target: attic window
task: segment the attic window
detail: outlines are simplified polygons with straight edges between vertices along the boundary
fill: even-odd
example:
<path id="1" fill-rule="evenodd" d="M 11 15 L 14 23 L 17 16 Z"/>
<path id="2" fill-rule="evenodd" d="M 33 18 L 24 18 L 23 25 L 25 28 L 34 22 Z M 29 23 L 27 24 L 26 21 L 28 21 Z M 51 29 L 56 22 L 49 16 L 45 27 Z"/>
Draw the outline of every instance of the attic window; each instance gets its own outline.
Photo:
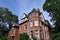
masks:
<path id="1" fill-rule="evenodd" d="M 35 16 L 38 16 L 38 14 L 39 13 L 35 12 Z"/>

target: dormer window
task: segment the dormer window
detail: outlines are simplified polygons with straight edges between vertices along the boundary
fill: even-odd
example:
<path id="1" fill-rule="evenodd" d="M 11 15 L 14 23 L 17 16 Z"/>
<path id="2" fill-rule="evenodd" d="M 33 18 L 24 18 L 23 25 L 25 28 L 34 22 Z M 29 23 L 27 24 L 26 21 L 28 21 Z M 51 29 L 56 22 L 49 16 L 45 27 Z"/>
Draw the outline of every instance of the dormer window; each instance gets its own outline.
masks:
<path id="1" fill-rule="evenodd" d="M 38 14 L 39 13 L 35 12 L 35 16 L 38 16 Z"/>
<path id="2" fill-rule="evenodd" d="M 22 22 L 24 22 L 28 20 L 27 15 L 24 13 L 21 19 Z"/>

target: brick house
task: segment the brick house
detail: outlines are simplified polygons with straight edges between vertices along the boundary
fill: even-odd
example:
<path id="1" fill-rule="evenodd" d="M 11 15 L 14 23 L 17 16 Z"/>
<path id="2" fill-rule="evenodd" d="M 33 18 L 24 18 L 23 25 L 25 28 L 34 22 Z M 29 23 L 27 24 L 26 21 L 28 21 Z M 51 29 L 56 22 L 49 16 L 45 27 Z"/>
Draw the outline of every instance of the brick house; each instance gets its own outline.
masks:
<path id="1" fill-rule="evenodd" d="M 13 25 L 10 30 L 9 33 L 9 35 L 12 39 L 19 40 L 19 34 L 26 33 L 28 34 L 30 39 L 33 39 L 31 38 L 35 37 L 39 40 L 51 40 L 51 28 L 49 23 L 48 20 L 45 20 L 44 17 L 40 11 L 41 10 L 37 8 L 37 9 L 34 8 L 28 15 L 24 13 L 22 16 L 21 20 L 21 24 L 20 22 L 19 26 Z"/>
<path id="2" fill-rule="evenodd" d="M 11 39 L 12 40 L 19 40 L 19 25 L 15 23 L 13 23 L 9 31 L 8 35 Z"/>
<path id="3" fill-rule="evenodd" d="M 23 33 L 27 33 L 28 34 L 30 39 L 34 38 L 32 37 L 37 37 L 38 40 L 42 40 L 40 39 L 47 40 L 51 40 L 50 37 L 50 31 L 49 33 L 50 29 L 49 28 L 51 27 L 47 26 L 50 24 L 48 24 L 49 22 L 48 21 L 44 19 L 44 17 L 38 8 L 36 9 L 34 8 L 28 15 L 24 13 L 21 19 L 21 22 L 19 28 L 19 34 Z"/>

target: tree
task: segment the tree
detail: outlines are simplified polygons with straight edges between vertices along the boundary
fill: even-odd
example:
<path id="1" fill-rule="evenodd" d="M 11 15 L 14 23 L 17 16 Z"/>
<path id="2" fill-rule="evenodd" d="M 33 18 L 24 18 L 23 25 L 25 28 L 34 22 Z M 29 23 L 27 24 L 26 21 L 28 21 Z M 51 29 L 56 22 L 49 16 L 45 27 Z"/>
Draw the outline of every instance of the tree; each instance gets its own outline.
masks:
<path id="1" fill-rule="evenodd" d="M 56 40 L 57 38 L 59 38 L 59 40 L 60 40 L 60 38 L 59 37 L 60 37 L 60 36 L 59 36 L 60 34 L 59 32 L 60 32 L 60 0 L 46 0 L 45 3 L 43 4 L 43 10 L 46 11 L 49 13 L 49 16 L 51 17 L 51 22 L 53 22 L 53 25 L 55 25 L 54 29 L 55 30 L 54 33 L 55 35 L 54 36 L 56 36 L 56 38 L 54 40 Z M 57 36 L 58 33 L 59 35 Z M 58 37 L 59 36 L 59 37 Z"/>
<path id="2" fill-rule="evenodd" d="M 6 26 L 9 25 L 10 26 L 12 22 L 18 23 L 18 16 L 17 16 L 11 13 L 13 12 L 10 11 L 6 8 L 0 7 L 0 25 L 1 23 L 0 27 L 1 25 L 4 26 L 2 25 Z"/>
<path id="3" fill-rule="evenodd" d="M 29 38 L 27 34 L 25 33 L 19 35 L 19 40 L 28 40 Z"/>
<path id="4" fill-rule="evenodd" d="M 8 30 L 11 26 L 12 23 L 15 22 L 13 23 L 18 23 L 18 16 L 17 16 L 11 13 L 13 12 L 9 11 L 7 8 L 1 7 L 0 8 L 0 37 L 1 37 L 5 36 L 3 35 L 4 33 L 2 32 L 7 31 L 8 31 Z"/>

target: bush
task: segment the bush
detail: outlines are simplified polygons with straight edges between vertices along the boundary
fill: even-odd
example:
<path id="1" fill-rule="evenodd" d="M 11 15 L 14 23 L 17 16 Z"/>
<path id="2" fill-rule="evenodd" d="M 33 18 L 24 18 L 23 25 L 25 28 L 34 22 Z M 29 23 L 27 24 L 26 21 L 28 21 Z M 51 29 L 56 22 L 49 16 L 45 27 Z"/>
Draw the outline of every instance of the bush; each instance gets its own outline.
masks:
<path id="1" fill-rule="evenodd" d="M 37 38 L 35 37 L 33 37 L 33 40 L 37 40 Z"/>
<path id="2" fill-rule="evenodd" d="M 1 37 L 0 40 L 10 40 L 10 38 L 8 37 Z"/>
<path id="3" fill-rule="evenodd" d="M 29 38 L 27 34 L 25 33 L 19 35 L 19 40 L 28 40 Z"/>

